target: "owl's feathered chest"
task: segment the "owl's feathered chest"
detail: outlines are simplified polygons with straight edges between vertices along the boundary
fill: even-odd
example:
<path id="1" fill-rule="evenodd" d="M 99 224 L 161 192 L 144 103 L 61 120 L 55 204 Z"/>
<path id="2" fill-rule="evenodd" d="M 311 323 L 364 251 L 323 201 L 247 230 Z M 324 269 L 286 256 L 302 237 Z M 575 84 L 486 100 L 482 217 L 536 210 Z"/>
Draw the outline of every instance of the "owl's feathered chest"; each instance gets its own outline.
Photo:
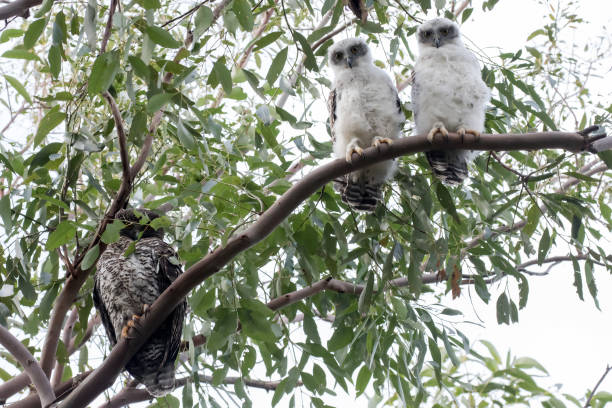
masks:
<path id="1" fill-rule="evenodd" d="M 336 133 L 345 135 L 347 139 L 354 137 L 370 139 L 377 135 L 392 138 L 396 137 L 403 121 L 403 115 L 400 111 L 397 104 L 397 95 L 390 80 L 385 72 L 372 65 L 360 68 L 347 69 L 336 76 L 334 86 L 336 93 Z"/>
<path id="2" fill-rule="evenodd" d="M 135 244 L 134 251 L 128 256 L 123 255 L 134 241 L 122 236 L 119 241 L 110 245 L 98 261 L 95 279 L 101 298 L 107 309 L 116 333 L 125 322 L 126 316 L 131 318 L 131 314 L 141 314 L 143 305 L 153 303 L 163 290 L 160 286 L 161 271 L 159 265 L 160 258 L 166 256 L 172 256 L 175 251 L 159 238 L 147 238 L 139 240 Z"/>

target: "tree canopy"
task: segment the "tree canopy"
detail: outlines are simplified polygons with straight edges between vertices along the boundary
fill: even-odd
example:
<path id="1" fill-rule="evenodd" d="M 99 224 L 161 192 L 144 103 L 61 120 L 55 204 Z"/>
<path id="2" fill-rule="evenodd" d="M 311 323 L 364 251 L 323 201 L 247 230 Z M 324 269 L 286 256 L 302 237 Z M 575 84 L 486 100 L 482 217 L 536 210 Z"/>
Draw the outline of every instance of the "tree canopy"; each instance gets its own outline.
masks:
<path id="1" fill-rule="evenodd" d="M 7 25 L 0 31 L 2 114 L 5 124 L 0 132 L 0 340 L 7 350 L 0 371 L 0 399 L 22 407 L 58 400 L 61 406 L 85 406 L 104 392 L 108 407 L 154 399 L 119 372 L 181 296 L 187 296 L 189 307 L 178 366 L 179 390 L 152 403 L 156 406 L 252 406 L 252 388 L 272 390 L 272 405 L 327 407 L 327 398 L 341 389 L 354 396 L 367 395 L 372 406 L 479 406 L 540 403 L 546 407 L 604 405 L 612 396 L 602 391 L 575 397 L 559 394 L 536 381 L 547 370 L 531 357 L 501 357 L 493 343 L 476 344 L 456 327 L 462 312 L 437 303 L 446 292 L 458 297 L 469 284 L 483 301 L 496 303 L 498 324 L 520 324 L 520 312 L 530 297 L 548 295 L 529 291 L 529 275 L 562 262 L 572 264 L 577 298 L 598 300 L 594 269 L 612 270 L 610 251 L 612 152 L 596 148 L 612 113 L 612 102 L 589 88 L 594 63 L 611 48 L 603 39 L 585 40 L 582 58 L 568 52 L 567 33 L 584 24 L 572 2 L 550 3 L 551 12 L 520 49 L 482 50 L 466 42 L 482 61 L 482 77 L 493 92 L 481 141 L 461 144 L 455 134 L 438 147 L 483 150 L 470 169 L 470 180 L 459 187 L 446 187 L 433 177 L 422 152 L 430 147 L 424 135 L 413 135 L 408 91 L 416 52 L 413 35 L 421 22 L 436 13 L 469 25 L 474 6 L 491 11 L 499 1 L 460 1 L 224 0 L 193 2 L 158 0 L 65 2 L 16 0 L 0 8 Z M 166 215 L 155 220 L 178 253 L 185 270 L 172 295 L 165 292 L 130 340 L 120 341 L 111 353 L 91 300 L 96 261 L 107 245 L 117 241 L 123 224 L 112 217 L 126 206 L 150 208 Z M 335 39 L 361 35 L 375 51 L 376 64 L 385 69 L 397 84 L 407 121 L 401 140 L 379 150 L 372 148 L 352 164 L 332 158 L 325 103 L 331 80 L 325 52 Z M 371 214 L 350 211 L 329 181 L 356 168 L 394 157 L 399 161 L 398 174 L 384 189 L 384 202 Z M 505 281 L 508 289 L 492 299 L 490 284 Z M 38 362 L 24 372 L 23 361 Z M 31 381 L 37 393 L 26 395 Z"/>

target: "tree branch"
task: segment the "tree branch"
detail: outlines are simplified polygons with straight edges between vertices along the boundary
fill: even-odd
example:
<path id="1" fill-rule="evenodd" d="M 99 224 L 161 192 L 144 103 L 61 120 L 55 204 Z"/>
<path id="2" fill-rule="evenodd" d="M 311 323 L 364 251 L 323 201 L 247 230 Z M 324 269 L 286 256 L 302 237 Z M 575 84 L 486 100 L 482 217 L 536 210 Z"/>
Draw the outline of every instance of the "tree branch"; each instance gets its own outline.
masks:
<path id="1" fill-rule="evenodd" d="M 34 385 L 40 397 L 43 407 L 49 406 L 55 399 L 55 395 L 47 377 L 33 356 L 23 344 L 8 331 L 4 326 L 0 325 L 0 342 L 8 351 L 22 366 Z"/>
<path id="2" fill-rule="evenodd" d="M 65 324 L 64 329 L 62 336 L 62 340 L 67 350 L 71 347 L 72 336 L 74 325 L 78 317 L 78 310 L 75 306 L 72 311 Z M 51 383 L 52 386 L 55 387 L 60 384 L 64 369 L 64 365 L 59 363 L 59 360 L 55 366 Z"/>
<path id="3" fill-rule="evenodd" d="M 112 21 L 118 1 L 119 0 L 111 0 L 109 9 L 109 13 L 102 40 L 100 50 L 100 55 L 107 51 L 106 50 L 107 44 L 110 37 L 112 26 Z"/>
<path id="4" fill-rule="evenodd" d="M 62 401 L 79 383 L 93 372 L 93 369 L 80 374 L 62 383 L 58 386 L 54 388 L 54 392 L 57 397 L 54 402 Z M 8 408 L 41 408 L 40 400 L 37 393 L 33 393 L 21 400 L 9 405 Z"/>
<path id="5" fill-rule="evenodd" d="M 131 190 L 131 185 L 133 181 L 129 161 L 129 155 L 127 145 L 126 135 L 121 114 L 114 98 L 108 91 L 103 92 L 103 96 L 108 102 L 111 109 L 117 132 L 120 155 L 122 165 L 123 179 L 129 181 L 129 187 Z M 114 5 L 116 0 L 112 0 Z"/>
<path id="6" fill-rule="evenodd" d="M 150 400 L 154 398 L 143 388 L 125 387 L 120 392 L 105 403 L 97 408 L 119 408 L 134 403 L 146 401 Z M 272 391 L 276 389 L 281 381 L 268 381 L 236 377 L 226 377 L 221 384 L 229 385 L 234 384 L 242 380 L 246 386 L 256 388 Z M 175 389 L 182 387 L 189 383 L 191 379 L 187 377 L 185 378 L 177 379 L 175 383 Z M 198 377 L 200 382 L 205 383 L 213 383 L 213 377 L 208 375 L 200 375 Z M 297 385 L 302 385 L 301 380 Z"/>
<path id="7" fill-rule="evenodd" d="M 119 373 L 134 354 L 145 342 L 157 327 L 195 286 L 219 271 L 237 255 L 264 239 L 288 216 L 304 201 L 328 182 L 340 176 L 379 162 L 401 156 L 435 149 L 440 150 L 465 149 L 474 150 L 531 150 L 549 148 L 558 148 L 574 151 L 581 151 L 589 149 L 594 139 L 577 132 L 542 132 L 522 134 L 483 134 L 478 141 L 462 141 L 456 133 L 449 134 L 448 140 L 429 143 L 424 135 L 408 137 L 398 139 L 390 146 L 371 147 L 364 150 L 363 155 L 354 155 L 351 163 L 341 159 L 334 160 L 313 170 L 300 181 L 296 183 L 262 214 L 249 228 L 231 237 L 225 245 L 217 248 L 192 266 L 173 282 L 151 306 L 148 314 L 139 320 L 138 333 L 131 329 L 131 339 L 120 339 L 107 358 L 60 406 L 65 407 L 82 407 L 90 402 L 105 389 L 111 386 Z"/>
<path id="8" fill-rule="evenodd" d="M 6 20 L 12 17 L 22 17 L 27 18 L 29 15 L 29 9 L 42 3 L 42 0 L 16 0 L 0 8 L 0 20 Z"/>
<path id="9" fill-rule="evenodd" d="M 593 397 L 596 391 L 610 371 L 612 370 L 612 366 L 608 365 L 607 366 L 603 374 L 591 392 L 584 406 L 584 408 L 586 408 L 590 406 Z"/>

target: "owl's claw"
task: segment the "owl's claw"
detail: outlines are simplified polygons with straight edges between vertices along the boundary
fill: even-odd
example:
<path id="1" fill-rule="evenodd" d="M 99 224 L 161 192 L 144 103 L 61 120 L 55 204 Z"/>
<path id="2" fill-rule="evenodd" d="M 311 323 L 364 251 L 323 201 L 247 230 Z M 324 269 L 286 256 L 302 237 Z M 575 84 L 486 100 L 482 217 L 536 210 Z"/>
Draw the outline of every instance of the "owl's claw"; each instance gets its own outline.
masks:
<path id="1" fill-rule="evenodd" d="M 377 136 L 373 138 L 372 145 L 372 146 L 377 147 L 381 145 L 381 144 L 385 144 L 389 145 L 393 144 L 393 140 L 389 138 Z"/>
<path id="2" fill-rule="evenodd" d="M 346 161 L 350 163 L 352 162 L 352 157 L 353 153 L 355 153 L 362 157 L 363 153 L 363 149 L 359 146 L 359 143 L 357 139 L 352 139 L 347 146 L 346 151 Z"/>
<path id="3" fill-rule="evenodd" d="M 457 133 L 460 137 L 461 141 L 461 143 L 464 143 L 464 139 L 466 134 L 470 134 L 474 136 L 474 143 L 478 142 L 480 139 L 480 132 L 475 130 L 470 129 L 466 129 L 466 128 L 462 126 L 457 129 Z"/>
<path id="4" fill-rule="evenodd" d="M 433 143 L 434 142 L 434 138 L 437 133 L 440 133 L 443 137 L 445 141 L 448 141 L 448 132 L 443 123 L 441 122 L 436 122 L 430 131 L 427 136 L 427 141 L 428 139 L 429 143 Z"/>
<path id="5" fill-rule="evenodd" d="M 129 320 L 126 325 L 122 328 L 121 335 L 122 338 L 129 339 L 133 338 L 128 335 L 130 328 L 134 328 L 136 331 L 136 325 L 135 320 L 139 319 L 141 317 L 137 315 L 133 315 L 132 319 Z"/>

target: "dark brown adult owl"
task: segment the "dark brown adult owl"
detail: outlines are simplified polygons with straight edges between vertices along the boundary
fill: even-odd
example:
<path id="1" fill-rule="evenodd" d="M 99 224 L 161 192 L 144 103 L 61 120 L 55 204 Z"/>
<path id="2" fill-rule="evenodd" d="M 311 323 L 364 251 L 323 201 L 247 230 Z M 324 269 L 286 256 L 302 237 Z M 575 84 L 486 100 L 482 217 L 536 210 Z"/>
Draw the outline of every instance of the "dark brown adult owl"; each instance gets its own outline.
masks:
<path id="1" fill-rule="evenodd" d="M 108 247 L 98 260 L 94 283 L 93 297 L 94 303 L 99 312 L 108 337 L 112 345 L 116 344 L 118 335 L 127 336 L 127 330 L 139 317 L 182 272 L 177 260 L 177 256 L 172 247 L 163 241 L 164 232 L 162 228 L 155 230 L 149 225 L 150 221 L 159 217 L 155 212 L 142 209 L 138 210 L 129 209 L 118 211 L 116 218 L 126 225 L 120 232 L 120 239 Z M 149 393 L 154 396 L 161 396 L 171 391 L 175 383 L 175 362 L 180 348 L 182 329 L 187 303 L 182 301 L 127 364 L 126 369 L 135 379 L 144 384 Z M 133 251 L 125 251 L 134 243 Z"/>

